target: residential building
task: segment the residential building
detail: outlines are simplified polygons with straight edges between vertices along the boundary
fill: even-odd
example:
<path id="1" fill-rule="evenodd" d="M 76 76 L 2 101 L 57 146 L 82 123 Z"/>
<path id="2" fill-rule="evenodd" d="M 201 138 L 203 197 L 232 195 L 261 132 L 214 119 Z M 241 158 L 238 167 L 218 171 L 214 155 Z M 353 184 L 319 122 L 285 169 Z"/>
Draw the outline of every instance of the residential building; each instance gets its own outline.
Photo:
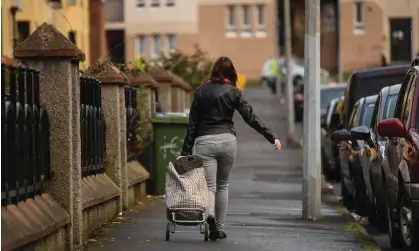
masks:
<path id="1" fill-rule="evenodd" d="M 336 72 L 337 66 L 337 38 L 336 23 L 336 2 L 340 1 L 341 5 L 340 27 L 341 35 L 341 44 L 340 51 L 342 60 L 343 70 L 348 71 L 359 69 L 379 66 L 383 65 L 384 61 L 388 64 L 410 63 L 415 54 L 419 52 L 419 1 L 415 0 L 333 0 L 323 2 L 322 10 L 321 49 L 321 61 L 322 67 L 328 69 L 332 72 Z M 304 22 L 304 17 L 302 13 L 299 19 L 300 23 Z M 303 45 L 303 37 L 298 44 Z M 299 46 L 300 51 L 303 51 L 303 47 Z M 332 28 L 328 24 L 332 21 Z M 302 30 L 299 34 L 304 34 Z"/>
<path id="2" fill-rule="evenodd" d="M 220 56 L 229 56 L 235 64 L 238 71 L 246 75 L 248 79 L 258 79 L 261 67 L 265 61 L 275 55 L 274 18 L 274 0 L 141 0 L 108 0 L 106 5 L 107 13 L 107 25 L 108 48 L 111 52 L 112 60 L 129 62 L 133 60 L 137 54 L 141 54 L 148 59 L 154 59 L 162 53 L 168 53 L 171 48 L 176 48 L 186 53 L 192 53 L 196 43 L 203 51 L 207 52 L 208 58 L 214 60 Z"/>
<path id="3" fill-rule="evenodd" d="M 19 43 L 28 37 L 32 32 L 44 22 L 54 25 L 60 32 L 66 36 L 82 50 L 86 53 L 86 61 L 81 63 L 81 69 L 85 68 L 89 65 L 90 55 L 90 39 L 89 34 L 90 30 L 89 19 L 89 0 L 22 0 L 22 5 L 16 16 L 17 28 L 17 42 Z M 13 0 L 2 0 L 2 55 L 9 57 L 13 57 L 13 22 L 10 9 Z"/>

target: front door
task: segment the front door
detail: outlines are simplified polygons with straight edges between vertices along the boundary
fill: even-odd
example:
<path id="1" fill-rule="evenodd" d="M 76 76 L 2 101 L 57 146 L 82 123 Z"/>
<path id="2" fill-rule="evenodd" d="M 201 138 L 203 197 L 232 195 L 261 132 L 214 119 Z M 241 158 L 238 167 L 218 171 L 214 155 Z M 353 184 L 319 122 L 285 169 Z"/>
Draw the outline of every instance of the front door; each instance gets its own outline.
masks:
<path id="1" fill-rule="evenodd" d="M 412 36 L 411 38 L 412 18 L 389 18 L 390 26 L 390 45 L 391 59 L 392 63 L 410 63 L 412 59 Z"/>

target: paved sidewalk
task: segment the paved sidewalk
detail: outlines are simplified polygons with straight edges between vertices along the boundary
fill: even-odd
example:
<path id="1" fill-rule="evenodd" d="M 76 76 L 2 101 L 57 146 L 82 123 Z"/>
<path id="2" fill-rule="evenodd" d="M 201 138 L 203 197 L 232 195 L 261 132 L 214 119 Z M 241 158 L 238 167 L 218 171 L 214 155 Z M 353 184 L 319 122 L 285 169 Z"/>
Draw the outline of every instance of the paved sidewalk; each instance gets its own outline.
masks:
<path id="1" fill-rule="evenodd" d="M 100 231 L 94 241 L 89 243 L 87 250 L 92 251 L 131 251 L 135 250 L 152 251 L 161 251 L 170 249 L 172 251 L 205 251 L 209 250 L 238 251 L 301 251 L 327 250 L 340 251 L 357 251 L 363 249 L 353 233 L 344 230 L 346 223 L 343 217 L 330 206 L 324 203 L 322 209 L 323 218 L 316 222 L 312 222 L 300 220 L 301 214 L 302 168 L 302 155 L 300 151 L 291 149 L 284 144 L 281 152 L 276 152 L 272 145 L 246 125 L 238 115 L 236 126 L 239 144 L 237 163 L 233 170 L 230 185 L 230 203 L 226 227 L 227 239 L 219 241 L 204 243 L 203 235 L 199 234 L 198 227 L 178 227 L 176 233 L 172 235 L 170 242 L 165 242 L 165 214 L 162 200 L 156 200 L 139 212 L 129 212 L 120 217 Z M 259 116 L 278 133 L 284 143 L 286 142 L 286 126 L 285 111 L 272 96 L 267 88 L 250 88 L 245 90 L 245 96 L 252 105 Z"/>

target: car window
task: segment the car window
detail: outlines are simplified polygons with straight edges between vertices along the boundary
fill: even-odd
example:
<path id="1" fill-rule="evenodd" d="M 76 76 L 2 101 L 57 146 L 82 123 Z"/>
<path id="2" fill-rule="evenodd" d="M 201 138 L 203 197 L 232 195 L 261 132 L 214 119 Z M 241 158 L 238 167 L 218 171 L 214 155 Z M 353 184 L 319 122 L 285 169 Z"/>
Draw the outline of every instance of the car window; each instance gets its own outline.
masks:
<path id="1" fill-rule="evenodd" d="M 415 84 L 416 86 L 415 76 L 412 74 L 410 74 L 409 82 L 408 85 L 409 85 L 408 90 L 405 95 L 404 97 L 405 99 L 403 105 L 402 116 L 402 122 L 406 125 L 410 125 L 410 120 L 411 110 L 414 96 Z"/>
<path id="2" fill-rule="evenodd" d="M 386 103 L 384 109 L 383 118 L 381 119 L 393 118 L 397 102 L 398 95 L 391 95 L 387 97 Z"/>
<path id="3" fill-rule="evenodd" d="M 342 88 L 335 88 L 325 89 L 321 90 L 320 95 L 321 105 L 320 103 L 321 109 L 325 109 L 327 106 L 333 99 L 344 95 L 345 88 L 344 90 L 343 86 Z"/>
<path id="4" fill-rule="evenodd" d="M 369 127 L 371 126 L 372 117 L 375 105 L 375 103 L 368 103 L 370 104 L 365 104 L 363 114 L 361 119 L 360 124 L 361 125 Z"/>
<path id="5" fill-rule="evenodd" d="M 372 132 L 377 136 L 376 134 L 379 120 L 380 120 L 379 115 L 380 108 L 380 104 L 382 99 L 382 93 L 380 92 L 377 98 L 374 108 L 373 115 L 372 113 L 371 126 Z"/>
<path id="6" fill-rule="evenodd" d="M 407 103 L 409 90 L 410 90 L 411 84 L 410 86 L 411 74 L 407 75 L 403 82 L 399 95 L 402 98 L 397 101 L 396 111 L 398 111 L 395 114 L 397 118 L 399 118 L 404 124 L 407 120 L 408 114 L 407 115 L 408 109 L 405 109 Z"/>
<path id="7" fill-rule="evenodd" d="M 359 103 L 356 103 L 352 112 L 349 122 L 349 126 L 348 130 L 349 130 L 356 126 L 357 116 L 358 118 L 358 113 Z"/>

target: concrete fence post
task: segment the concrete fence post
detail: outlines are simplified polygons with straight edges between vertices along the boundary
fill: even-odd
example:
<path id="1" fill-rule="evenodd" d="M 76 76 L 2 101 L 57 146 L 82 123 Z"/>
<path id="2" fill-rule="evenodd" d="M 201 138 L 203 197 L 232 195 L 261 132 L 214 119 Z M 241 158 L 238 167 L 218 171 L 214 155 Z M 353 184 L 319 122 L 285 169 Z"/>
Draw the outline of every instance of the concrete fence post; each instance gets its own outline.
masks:
<path id="1" fill-rule="evenodd" d="M 169 72 L 165 70 L 165 69 L 161 67 L 156 65 L 156 66 L 151 67 L 148 72 L 155 81 L 159 84 L 158 95 L 158 101 L 160 105 L 163 112 L 164 113 L 173 111 L 172 102 L 172 91 L 173 79 Z"/>
<path id="2" fill-rule="evenodd" d="M 16 58 L 36 69 L 40 70 L 40 97 L 49 115 L 50 129 L 50 158 L 52 174 L 52 180 L 46 190 L 63 208 L 69 212 L 71 223 L 67 233 L 66 239 L 69 243 L 70 251 L 82 245 L 82 212 L 81 189 L 81 148 L 80 125 L 80 97 L 79 74 L 79 62 L 85 59 L 85 54 L 71 42 L 52 25 L 43 22 L 27 39 L 17 46 L 15 53 Z"/>
<path id="3" fill-rule="evenodd" d="M 120 189 L 120 193 L 117 209 L 121 212 L 128 208 L 127 159 L 127 145 L 125 97 L 124 86 L 128 83 L 128 79 L 109 61 L 101 61 L 99 60 L 95 62 L 86 70 L 85 75 L 94 77 L 101 82 L 102 105 L 102 109 L 106 127 L 106 166 L 105 170 L 106 174 Z"/>

